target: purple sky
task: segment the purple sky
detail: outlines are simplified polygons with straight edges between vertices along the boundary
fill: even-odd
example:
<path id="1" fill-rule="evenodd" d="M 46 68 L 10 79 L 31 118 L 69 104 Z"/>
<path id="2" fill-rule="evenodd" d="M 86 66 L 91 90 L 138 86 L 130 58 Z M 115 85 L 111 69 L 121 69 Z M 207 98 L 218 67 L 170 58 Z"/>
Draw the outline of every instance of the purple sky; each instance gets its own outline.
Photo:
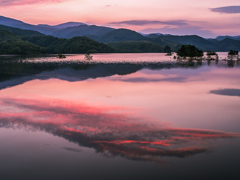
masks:
<path id="1" fill-rule="evenodd" d="M 167 0 L 130 0 L 126 1 L 118 0 L 10 0 L 0 0 L 0 15 L 9 17 L 21 20 L 27 23 L 36 24 L 47 24 L 54 25 L 70 21 L 80 22 L 106 26 L 110 26 L 116 28 L 127 28 L 144 33 L 158 33 L 182 35 L 191 34 L 196 34 L 205 37 L 215 37 L 218 35 L 240 35 L 239 31 L 240 27 L 240 4 L 239 0 L 203 0 L 199 1 L 191 0 Z"/>

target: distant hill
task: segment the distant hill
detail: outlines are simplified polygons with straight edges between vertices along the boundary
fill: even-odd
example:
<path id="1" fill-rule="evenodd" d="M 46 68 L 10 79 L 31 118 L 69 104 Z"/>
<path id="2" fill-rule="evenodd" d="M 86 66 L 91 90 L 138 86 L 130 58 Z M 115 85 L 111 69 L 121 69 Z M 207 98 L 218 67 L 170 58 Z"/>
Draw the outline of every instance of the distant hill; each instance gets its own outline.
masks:
<path id="1" fill-rule="evenodd" d="M 162 36 L 162 34 L 160 33 L 154 33 L 150 34 L 144 36 L 146 37 L 151 38 L 157 38 Z"/>
<path id="2" fill-rule="evenodd" d="M 59 29 L 56 28 L 50 27 L 47 27 L 37 26 L 25 23 L 21 21 L 6 17 L 2 16 L 0 16 L 0 24 L 2 25 L 18 28 L 22 29 L 31 30 L 37 31 L 44 34 L 53 34 L 51 33 L 55 31 Z"/>
<path id="3" fill-rule="evenodd" d="M 65 28 L 78 26 L 81 25 L 87 25 L 87 24 L 79 22 L 66 22 L 68 23 L 63 23 L 58 25 L 52 26 L 45 24 L 40 24 L 36 26 L 45 27 L 51 27 L 61 29 Z"/>
<path id="4" fill-rule="evenodd" d="M 69 22 L 61 24 L 54 26 L 47 25 L 43 24 L 37 25 L 33 25 L 14 19 L 2 16 L 0 16 L 0 24 L 3 25 L 18 28 L 22 29 L 38 31 L 39 32 L 48 35 L 53 35 L 55 31 L 66 28 L 71 27 L 82 25 L 86 25 L 86 24 L 78 22 Z"/>
<path id="5" fill-rule="evenodd" d="M 92 25 L 90 26 L 80 22 L 69 22 L 53 26 L 48 25 L 44 24 L 34 25 L 28 24 L 21 21 L 6 17 L 2 16 L 0 16 L 0 24 L 3 25 L 22 29 L 38 31 L 39 32 L 48 35 L 52 35 L 56 37 L 64 38 L 68 38 L 69 39 L 76 36 L 84 36 L 91 35 L 98 36 L 98 37 L 115 29 L 112 28 Z"/>
<path id="6" fill-rule="evenodd" d="M 223 48 L 224 52 L 225 51 L 233 50 L 240 51 L 240 42 L 239 40 L 229 39 L 231 38 L 227 38 L 221 41 L 219 41 L 218 45 Z"/>
<path id="7" fill-rule="evenodd" d="M 219 36 L 215 38 L 215 39 L 219 41 L 223 40 L 227 38 L 236 40 L 240 40 L 240 36 Z"/>
<path id="8" fill-rule="evenodd" d="M 164 38 L 163 36 L 159 36 L 161 37 L 153 38 L 149 39 L 150 42 L 161 45 L 163 47 L 168 46 L 170 47 L 172 51 L 176 52 L 181 46 L 182 45 L 177 43 Z"/>
<path id="9" fill-rule="evenodd" d="M 144 53 L 157 52 L 163 52 L 163 47 L 157 44 L 151 43 L 153 42 L 145 41 L 124 41 L 120 42 L 112 42 L 107 44 L 109 45 L 118 51 L 123 52 L 140 52 Z"/>
<path id="10" fill-rule="evenodd" d="M 100 53 L 112 53 L 116 51 L 111 47 L 105 44 L 101 43 L 98 42 L 86 37 L 75 37 L 70 39 L 60 38 L 55 38 L 57 37 L 42 35 L 44 36 L 23 36 L 22 39 L 42 47 L 46 47 L 48 49 L 49 53 L 85 53 L 89 52 Z"/>
<path id="11" fill-rule="evenodd" d="M 52 33 L 53 36 L 63 38 L 69 38 L 67 39 L 77 36 L 95 36 L 97 38 L 115 29 L 112 28 L 99 26 L 91 25 L 92 26 L 86 25 L 79 25 L 79 26 L 64 28 L 65 29 L 61 29 Z"/>
<path id="12" fill-rule="evenodd" d="M 219 40 L 210 38 L 206 39 L 206 40 L 213 43 L 214 44 L 218 44 Z"/>
<path id="13" fill-rule="evenodd" d="M 0 16 L 0 24 L 8 26 L 15 27 L 19 28 L 24 27 L 24 29 L 32 27 L 33 25 L 28 24 L 21 21 L 6 17 L 2 16 Z"/>
<path id="14" fill-rule="evenodd" d="M 0 28 L 0 54 L 29 54 L 52 53 L 84 53 L 88 52 L 95 53 L 99 52 L 100 53 L 111 53 L 116 51 L 113 48 L 105 44 L 98 42 L 86 37 L 76 37 L 69 39 L 53 37 L 54 36 L 44 35 L 38 32 L 30 30 L 25 30 L 6 26 L 0 25 L 3 29 Z"/>
<path id="15" fill-rule="evenodd" d="M 83 23 L 79 22 L 69 22 L 53 26 L 41 24 L 37 26 L 25 23 L 21 21 L 6 17 L 0 16 L 0 28 L 4 29 L 17 35 L 26 40 L 31 42 L 34 38 L 38 38 L 37 45 L 48 42 L 48 45 L 45 44 L 43 47 L 49 47 L 51 52 L 63 51 L 57 43 L 63 43 L 60 41 L 66 41 L 66 39 L 70 39 L 81 36 L 85 36 L 94 40 L 102 43 L 111 43 L 111 47 L 106 48 L 104 51 L 105 53 L 107 48 L 107 52 L 112 52 L 112 46 L 122 51 L 129 51 L 135 49 L 134 51 L 143 52 L 156 51 L 157 47 L 159 46 L 163 47 L 168 46 L 172 49 L 171 50 L 176 52 L 182 45 L 194 45 L 199 49 L 205 51 L 228 51 L 231 49 L 238 50 L 239 46 L 240 36 L 219 36 L 215 39 L 205 39 L 201 37 L 196 35 L 180 36 L 168 35 L 164 35 L 160 33 L 155 33 L 147 35 L 143 35 L 135 31 L 127 29 L 116 29 L 108 27 L 91 25 L 87 25 Z M 103 48 L 103 44 L 98 44 L 102 49 L 100 48 L 97 50 L 97 48 L 93 46 L 92 49 L 100 52 L 103 52 Z M 77 38 L 75 39 L 78 45 L 84 42 Z M 65 40 L 57 39 L 53 39 L 53 36 L 61 38 L 66 38 Z M 51 37 L 46 37 L 42 34 L 51 35 Z M 67 52 L 73 52 L 69 48 Z M 73 44 L 70 40 L 68 43 Z M 145 51 L 142 47 L 146 47 Z M 34 35 L 36 37 L 29 37 Z M 74 50 L 75 53 L 79 51 Z M 51 46 L 54 45 L 55 49 Z M 27 35 L 28 37 L 22 37 Z M 132 41 L 136 41 L 135 43 Z M 125 46 L 129 48 L 125 48 Z M 121 42 L 123 43 L 116 43 Z"/>
<path id="16" fill-rule="evenodd" d="M 46 48 L 43 48 L 28 42 L 23 41 L 22 39 L 12 33 L 0 28 L 0 54 L 38 54 L 45 53 L 47 52 Z"/>
<path id="17" fill-rule="evenodd" d="M 178 36 L 170 35 L 162 35 L 160 38 L 165 40 L 173 42 L 178 44 L 185 45 L 193 45 L 197 47 L 195 48 L 201 49 L 203 51 L 207 51 L 209 50 L 214 51 L 221 50 L 221 47 L 220 47 L 213 43 L 199 36 L 195 35 Z"/>
<path id="18" fill-rule="evenodd" d="M 8 26 L 0 25 L 0 28 L 8 31 L 9 32 L 10 32 L 16 35 L 21 35 L 19 36 L 24 35 L 42 35 L 44 34 L 37 32 L 39 31 L 27 30 L 16 28 L 10 27 Z"/>
<path id="19" fill-rule="evenodd" d="M 140 34 L 134 31 L 127 29 L 115 29 L 117 30 L 113 30 L 103 35 L 97 39 L 97 41 L 107 43 L 112 42 L 129 41 L 134 41 L 147 40 L 149 39 Z"/>

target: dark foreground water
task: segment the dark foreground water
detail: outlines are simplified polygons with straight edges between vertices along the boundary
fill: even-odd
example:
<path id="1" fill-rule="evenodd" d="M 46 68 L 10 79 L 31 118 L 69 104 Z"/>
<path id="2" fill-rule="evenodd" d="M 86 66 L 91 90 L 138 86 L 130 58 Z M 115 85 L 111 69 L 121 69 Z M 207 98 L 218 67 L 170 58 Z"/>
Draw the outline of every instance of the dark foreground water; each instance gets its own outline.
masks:
<path id="1" fill-rule="evenodd" d="M 225 54 L 221 53 L 219 61 L 178 61 L 162 54 L 108 54 L 94 55 L 94 61 L 83 61 L 84 55 L 68 56 L 65 60 L 60 60 L 54 57 L 0 57 L 0 180 L 96 179 L 158 179 L 224 179 L 229 180 L 240 179 L 240 61 L 223 61 Z"/>

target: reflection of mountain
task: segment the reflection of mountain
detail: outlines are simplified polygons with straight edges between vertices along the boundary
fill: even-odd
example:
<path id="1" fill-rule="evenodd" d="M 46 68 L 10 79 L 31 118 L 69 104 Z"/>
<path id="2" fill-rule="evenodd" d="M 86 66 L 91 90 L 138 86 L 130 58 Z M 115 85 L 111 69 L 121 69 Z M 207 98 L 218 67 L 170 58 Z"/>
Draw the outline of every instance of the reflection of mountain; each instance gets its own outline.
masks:
<path id="1" fill-rule="evenodd" d="M 129 159 L 162 162 L 160 158 L 164 156 L 169 157 L 186 157 L 209 151 L 215 140 L 221 138 L 228 138 L 239 137 L 239 134 L 207 130 L 169 128 L 165 128 L 158 122 L 146 120 L 124 114 L 125 109 L 116 107 L 95 107 L 82 104 L 74 104 L 70 102 L 50 99 L 45 101 L 41 100 L 19 99 L 1 99 L 0 105 L 6 107 L 5 109 L 11 109 L 11 111 L 0 112 L 0 127 L 5 127 L 9 128 L 14 127 L 26 128 L 27 129 L 44 131 L 64 138 L 70 141 L 77 143 L 82 146 L 94 148 L 98 152 L 113 156 L 121 156 Z"/>
<path id="2" fill-rule="evenodd" d="M 189 60 L 158 62 L 137 62 L 133 63 L 129 62 L 109 63 L 96 62 L 76 61 L 47 62 L 40 62 L 28 61 L 28 57 L 27 59 L 21 58 L 21 61 L 16 61 L 17 57 L 8 57 L 6 61 L 2 56 L 0 70 L 0 89 L 17 85 L 35 79 L 40 79 L 44 80 L 46 79 L 55 78 L 68 81 L 78 81 L 85 80 L 91 78 L 107 77 L 115 75 L 125 75 L 133 73 L 145 68 L 155 70 L 167 69 L 178 68 L 198 68 L 202 66 L 210 65 L 210 62 L 204 61 L 193 61 Z M 211 65 L 219 67 L 228 67 L 229 63 L 225 61 L 217 61 L 217 65 L 214 61 Z M 183 81 L 182 78 L 165 79 L 165 81 Z M 140 80 L 135 78 L 134 82 L 138 82 Z M 153 80 L 157 82 L 162 80 Z"/>
<path id="3" fill-rule="evenodd" d="M 219 95 L 232 96 L 239 96 L 240 98 L 240 89 L 221 89 L 217 90 L 211 90 L 210 93 Z"/>

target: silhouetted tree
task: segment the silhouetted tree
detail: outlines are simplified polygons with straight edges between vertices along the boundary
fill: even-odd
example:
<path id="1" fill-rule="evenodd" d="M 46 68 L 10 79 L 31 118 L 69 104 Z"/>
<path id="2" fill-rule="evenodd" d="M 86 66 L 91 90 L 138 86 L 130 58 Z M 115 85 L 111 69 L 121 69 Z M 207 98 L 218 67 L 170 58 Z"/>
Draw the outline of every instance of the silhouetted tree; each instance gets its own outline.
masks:
<path id="1" fill-rule="evenodd" d="M 88 60 L 92 60 L 93 56 L 92 56 L 88 53 L 86 53 L 85 56 L 85 58 L 83 59 Z"/>
<path id="2" fill-rule="evenodd" d="M 203 51 L 202 51 L 198 49 L 193 45 L 182 45 L 180 49 L 177 51 L 177 55 L 180 57 L 184 57 L 182 58 L 188 57 L 192 58 L 197 57 L 202 57 L 203 55 Z"/>
<path id="3" fill-rule="evenodd" d="M 166 45 L 163 51 L 165 53 L 171 53 L 172 52 L 171 48 L 167 45 Z"/>

